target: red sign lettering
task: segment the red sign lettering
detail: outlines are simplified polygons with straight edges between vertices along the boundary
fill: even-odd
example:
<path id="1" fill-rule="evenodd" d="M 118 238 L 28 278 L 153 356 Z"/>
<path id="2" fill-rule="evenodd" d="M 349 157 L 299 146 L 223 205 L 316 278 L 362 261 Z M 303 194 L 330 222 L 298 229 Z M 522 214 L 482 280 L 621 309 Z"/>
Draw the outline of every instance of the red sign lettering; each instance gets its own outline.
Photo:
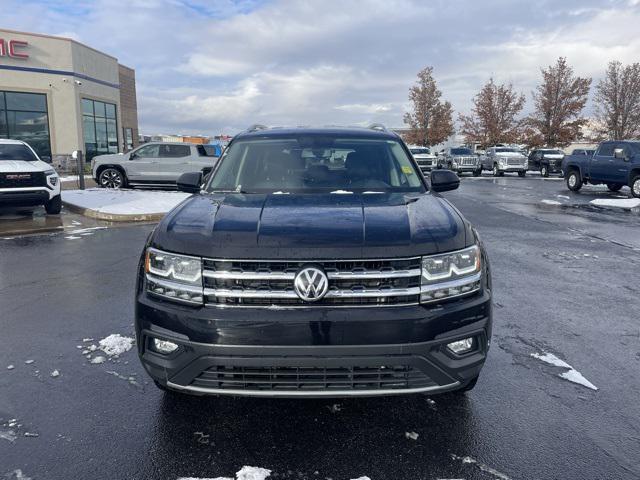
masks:
<path id="1" fill-rule="evenodd" d="M 20 51 L 28 46 L 28 42 L 24 41 L 15 40 L 11 40 L 7 41 L 1 38 L 0 39 L 0 57 L 6 56 L 17 59 L 25 59 L 29 58 L 29 55 Z"/>

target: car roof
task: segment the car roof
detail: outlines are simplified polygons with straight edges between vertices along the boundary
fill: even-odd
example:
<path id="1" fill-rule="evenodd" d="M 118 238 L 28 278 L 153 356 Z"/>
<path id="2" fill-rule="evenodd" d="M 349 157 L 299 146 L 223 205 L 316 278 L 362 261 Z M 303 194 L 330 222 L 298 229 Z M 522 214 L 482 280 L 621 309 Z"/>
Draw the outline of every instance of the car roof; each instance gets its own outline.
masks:
<path id="1" fill-rule="evenodd" d="M 348 136 L 352 138 L 379 139 L 391 139 L 396 140 L 400 137 L 394 132 L 384 129 L 360 127 L 286 127 L 264 128 L 249 130 L 241 133 L 235 136 L 234 140 L 243 139 L 274 138 L 306 136 Z"/>
<path id="2" fill-rule="evenodd" d="M 0 139 L 0 144 L 20 144 L 24 145 L 25 143 L 24 141 L 12 139 Z"/>

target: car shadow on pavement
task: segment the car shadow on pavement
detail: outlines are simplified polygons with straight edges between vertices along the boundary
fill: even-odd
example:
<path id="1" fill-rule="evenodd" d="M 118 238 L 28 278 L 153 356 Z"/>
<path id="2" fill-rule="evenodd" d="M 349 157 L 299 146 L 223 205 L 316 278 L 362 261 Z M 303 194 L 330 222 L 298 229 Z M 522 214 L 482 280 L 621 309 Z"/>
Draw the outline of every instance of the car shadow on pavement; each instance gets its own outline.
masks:
<path id="1" fill-rule="evenodd" d="M 195 397 L 169 393 L 164 395 L 157 416 L 157 429 L 151 461 L 159 477 L 173 471 L 179 476 L 211 477 L 230 476 L 244 465 L 268 468 L 278 473 L 278 478 L 355 478 L 366 475 L 375 478 L 416 478 L 424 475 L 435 476 L 460 471 L 461 464 L 451 456 L 461 454 L 477 443 L 473 419 L 472 398 L 464 395 L 439 395 L 432 398 L 422 395 L 376 398 L 342 399 L 308 399 L 304 400 L 219 397 Z"/>

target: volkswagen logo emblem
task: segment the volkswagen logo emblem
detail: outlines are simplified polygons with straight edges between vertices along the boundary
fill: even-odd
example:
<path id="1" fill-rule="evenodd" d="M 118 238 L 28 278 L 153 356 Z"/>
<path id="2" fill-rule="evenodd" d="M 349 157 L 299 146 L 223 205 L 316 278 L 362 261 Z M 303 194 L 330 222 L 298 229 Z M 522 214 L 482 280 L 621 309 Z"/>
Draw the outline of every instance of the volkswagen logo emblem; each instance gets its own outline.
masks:
<path id="1" fill-rule="evenodd" d="M 297 274 L 294 280 L 294 289 L 299 298 L 307 302 L 314 302 L 322 299 L 326 294 L 328 290 L 328 279 L 325 273 L 318 268 L 311 266 L 302 269 Z"/>

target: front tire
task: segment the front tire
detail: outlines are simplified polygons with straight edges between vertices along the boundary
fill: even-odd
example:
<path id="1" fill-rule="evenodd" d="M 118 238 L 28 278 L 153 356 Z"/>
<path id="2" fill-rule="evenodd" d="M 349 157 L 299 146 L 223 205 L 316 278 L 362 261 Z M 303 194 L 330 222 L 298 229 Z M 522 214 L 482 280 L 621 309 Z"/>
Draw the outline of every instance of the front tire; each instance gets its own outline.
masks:
<path id="1" fill-rule="evenodd" d="M 127 182 L 124 173 L 119 170 L 115 168 L 107 168 L 102 171 L 98 177 L 98 183 L 100 187 L 104 188 L 108 188 L 117 189 L 126 187 Z"/>
<path id="2" fill-rule="evenodd" d="M 497 177 L 501 176 L 501 173 L 499 169 L 497 164 L 494 164 L 493 169 L 493 176 L 495 177 Z"/>
<path id="3" fill-rule="evenodd" d="M 583 182 L 579 173 L 576 169 L 569 172 L 566 180 L 567 186 L 569 190 L 576 192 L 582 188 Z"/>
<path id="4" fill-rule="evenodd" d="M 526 175 L 526 171 L 519 171 L 518 174 L 519 177 L 524 178 Z"/>
<path id="5" fill-rule="evenodd" d="M 62 206 L 61 195 L 57 195 L 44 204 L 45 209 L 48 214 L 53 214 L 55 215 L 60 214 Z"/>
<path id="6" fill-rule="evenodd" d="M 547 165 L 542 165 L 540 170 L 541 176 L 546 178 L 549 177 L 549 169 Z"/>
<path id="7" fill-rule="evenodd" d="M 477 177 L 481 176 L 482 172 L 482 167 L 479 167 L 478 169 L 473 172 L 473 176 L 476 177 Z"/>
<path id="8" fill-rule="evenodd" d="M 640 175 L 636 175 L 632 180 L 630 184 L 632 196 L 636 198 L 640 198 Z"/>
<path id="9" fill-rule="evenodd" d="M 623 186 L 624 185 L 620 184 L 607 183 L 607 185 L 608 189 L 612 192 L 616 192 L 620 191 Z"/>

